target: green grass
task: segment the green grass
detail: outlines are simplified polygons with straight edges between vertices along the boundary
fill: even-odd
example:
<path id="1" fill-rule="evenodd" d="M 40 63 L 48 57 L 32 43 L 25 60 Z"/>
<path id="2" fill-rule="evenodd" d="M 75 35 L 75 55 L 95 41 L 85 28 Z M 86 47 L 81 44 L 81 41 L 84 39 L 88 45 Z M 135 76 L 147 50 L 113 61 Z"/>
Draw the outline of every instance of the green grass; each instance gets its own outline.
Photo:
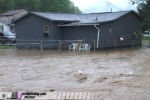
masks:
<path id="1" fill-rule="evenodd" d="M 150 37 L 143 37 L 142 40 L 142 45 L 150 45 Z"/>
<path id="2" fill-rule="evenodd" d="M 16 47 L 14 46 L 0 46 L 0 49 L 14 49 Z"/>
<path id="3" fill-rule="evenodd" d="M 148 37 L 143 37 L 142 41 L 143 40 L 150 40 L 150 36 Z"/>

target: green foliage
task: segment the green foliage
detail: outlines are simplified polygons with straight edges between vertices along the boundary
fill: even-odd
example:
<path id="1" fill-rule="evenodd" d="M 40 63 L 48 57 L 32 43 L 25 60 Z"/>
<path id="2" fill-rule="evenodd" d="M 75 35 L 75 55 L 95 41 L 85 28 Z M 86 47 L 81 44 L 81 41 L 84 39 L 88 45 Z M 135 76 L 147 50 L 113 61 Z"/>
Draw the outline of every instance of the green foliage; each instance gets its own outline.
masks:
<path id="1" fill-rule="evenodd" d="M 3 13 L 9 10 L 16 9 L 27 9 L 29 11 L 34 11 L 49 12 L 56 12 L 71 13 L 81 13 L 81 12 L 78 7 L 74 7 L 74 4 L 69 0 L 0 0 L 0 13 Z"/>
<path id="2" fill-rule="evenodd" d="M 15 2 L 12 0 L 0 0 L 0 13 L 8 11 L 9 9 L 13 9 L 15 6 Z"/>
<path id="3" fill-rule="evenodd" d="M 139 3 L 138 7 L 138 11 L 141 16 L 142 16 L 143 20 L 143 31 L 148 30 L 146 29 L 150 29 L 150 0 L 146 0 L 146 2 L 144 3 Z"/>
<path id="4" fill-rule="evenodd" d="M 134 4 L 144 3 L 148 0 L 130 0 L 131 3 Z"/>

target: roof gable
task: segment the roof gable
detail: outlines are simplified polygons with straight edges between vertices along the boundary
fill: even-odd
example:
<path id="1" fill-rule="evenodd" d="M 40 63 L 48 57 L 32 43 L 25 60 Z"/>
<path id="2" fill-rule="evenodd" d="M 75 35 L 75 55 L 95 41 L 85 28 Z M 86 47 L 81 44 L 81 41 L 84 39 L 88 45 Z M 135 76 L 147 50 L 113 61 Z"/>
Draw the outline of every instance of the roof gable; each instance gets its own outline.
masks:
<path id="1" fill-rule="evenodd" d="M 0 15 L 1 16 L 12 16 L 17 14 L 23 11 L 26 11 L 23 9 L 19 10 L 11 10 Z"/>
<path id="2" fill-rule="evenodd" d="M 124 15 L 119 17 L 118 19 L 123 17 L 129 14 L 132 14 L 136 16 L 139 20 L 143 20 L 143 19 L 139 14 L 132 10 L 128 12 Z"/>

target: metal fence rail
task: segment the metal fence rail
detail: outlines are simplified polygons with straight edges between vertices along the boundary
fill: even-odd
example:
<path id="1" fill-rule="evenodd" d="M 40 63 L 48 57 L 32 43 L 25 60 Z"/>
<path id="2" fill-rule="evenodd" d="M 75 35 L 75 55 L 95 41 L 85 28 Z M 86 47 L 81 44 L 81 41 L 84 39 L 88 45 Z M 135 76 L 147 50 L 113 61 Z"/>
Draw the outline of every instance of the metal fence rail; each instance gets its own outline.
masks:
<path id="1" fill-rule="evenodd" d="M 73 43 L 77 43 L 81 45 L 82 44 L 86 43 L 90 45 L 91 47 L 91 51 L 101 50 L 118 49 L 128 48 L 141 47 L 150 47 L 150 40 L 145 40 L 141 42 L 141 40 L 126 40 L 122 41 L 118 40 L 112 40 L 114 41 L 108 40 L 98 41 L 94 40 L 90 42 L 86 42 L 85 40 L 31 40 L 30 40 L 17 39 L 12 41 L 12 40 L 5 42 L 7 43 L 1 42 L 0 43 L 1 47 L 3 45 L 9 46 L 7 45 L 12 46 L 16 46 L 18 48 L 36 48 L 41 50 L 41 53 L 43 53 L 44 49 L 54 49 L 60 51 L 64 50 L 68 50 L 69 49 L 69 45 Z M 98 49 L 97 46 L 97 42 L 99 42 Z M 1 41 L 7 41 L 3 39 L 4 40 L 0 40 Z"/>
<path id="2" fill-rule="evenodd" d="M 16 44 L 14 39 L 0 39 L 0 44 L 1 46 L 4 45 L 2 46 L 8 45 L 6 46 L 10 45 L 8 46 L 15 45 Z"/>
<path id="3" fill-rule="evenodd" d="M 68 49 L 70 44 L 75 43 L 81 43 L 81 44 L 85 42 L 82 40 L 16 40 L 16 47 L 19 48 L 35 48 L 40 49 L 42 55 L 45 48 L 46 49 L 54 49 L 59 51 L 66 50 Z"/>

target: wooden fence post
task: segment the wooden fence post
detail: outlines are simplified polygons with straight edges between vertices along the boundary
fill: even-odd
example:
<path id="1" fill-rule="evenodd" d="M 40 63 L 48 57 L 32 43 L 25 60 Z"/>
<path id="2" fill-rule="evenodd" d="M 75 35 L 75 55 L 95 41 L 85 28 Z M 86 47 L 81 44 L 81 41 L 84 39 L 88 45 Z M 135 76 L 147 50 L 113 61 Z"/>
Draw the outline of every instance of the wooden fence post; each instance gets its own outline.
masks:
<path id="1" fill-rule="evenodd" d="M 122 44 L 123 40 L 122 42 L 121 40 L 121 54 L 122 52 L 123 46 L 122 48 L 123 45 Z"/>
<path id="2" fill-rule="evenodd" d="M 43 41 L 41 39 L 40 44 L 40 52 L 42 56 L 43 54 Z"/>
<path id="3" fill-rule="evenodd" d="M 95 38 L 94 40 L 94 53 L 95 51 Z"/>
<path id="4" fill-rule="evenodd" d="M 60 53 L 61 51 L 61 40 L 59 40 L 59 47 L 58 48 Z"/>
<path id="5" fill-rule="evenodd" d="M 115 41 L 115 51 L 116 49 L 116 39 Z"/>
<path id="6" fill-rule="evenodd" d="M 105 39 L 104 42 L 105 45 L 104 50 L 106 49 L 106 53 L 108 56 L 108 50 L 107 50 L 109 47 L 107 49 L 107 41 Z M 110 41 L 108 41 L 108 42 L 109 42 Z"/>
<path id="7" fill-rule="evenodd" d="M 12 38 L 10 41 L 10 46 L 12 46 Z"/>
<path id="8" fill-rule="evenodd" d="M 84 46 L 83 44 L 84 48 L 83 46 L 85 52 L 85 37 L 84 39 Z"/>
<path id="9" fill-rule="evenodd" d="M 132 49 L 133 47 L 133 39 L 132 41 Z"/>

